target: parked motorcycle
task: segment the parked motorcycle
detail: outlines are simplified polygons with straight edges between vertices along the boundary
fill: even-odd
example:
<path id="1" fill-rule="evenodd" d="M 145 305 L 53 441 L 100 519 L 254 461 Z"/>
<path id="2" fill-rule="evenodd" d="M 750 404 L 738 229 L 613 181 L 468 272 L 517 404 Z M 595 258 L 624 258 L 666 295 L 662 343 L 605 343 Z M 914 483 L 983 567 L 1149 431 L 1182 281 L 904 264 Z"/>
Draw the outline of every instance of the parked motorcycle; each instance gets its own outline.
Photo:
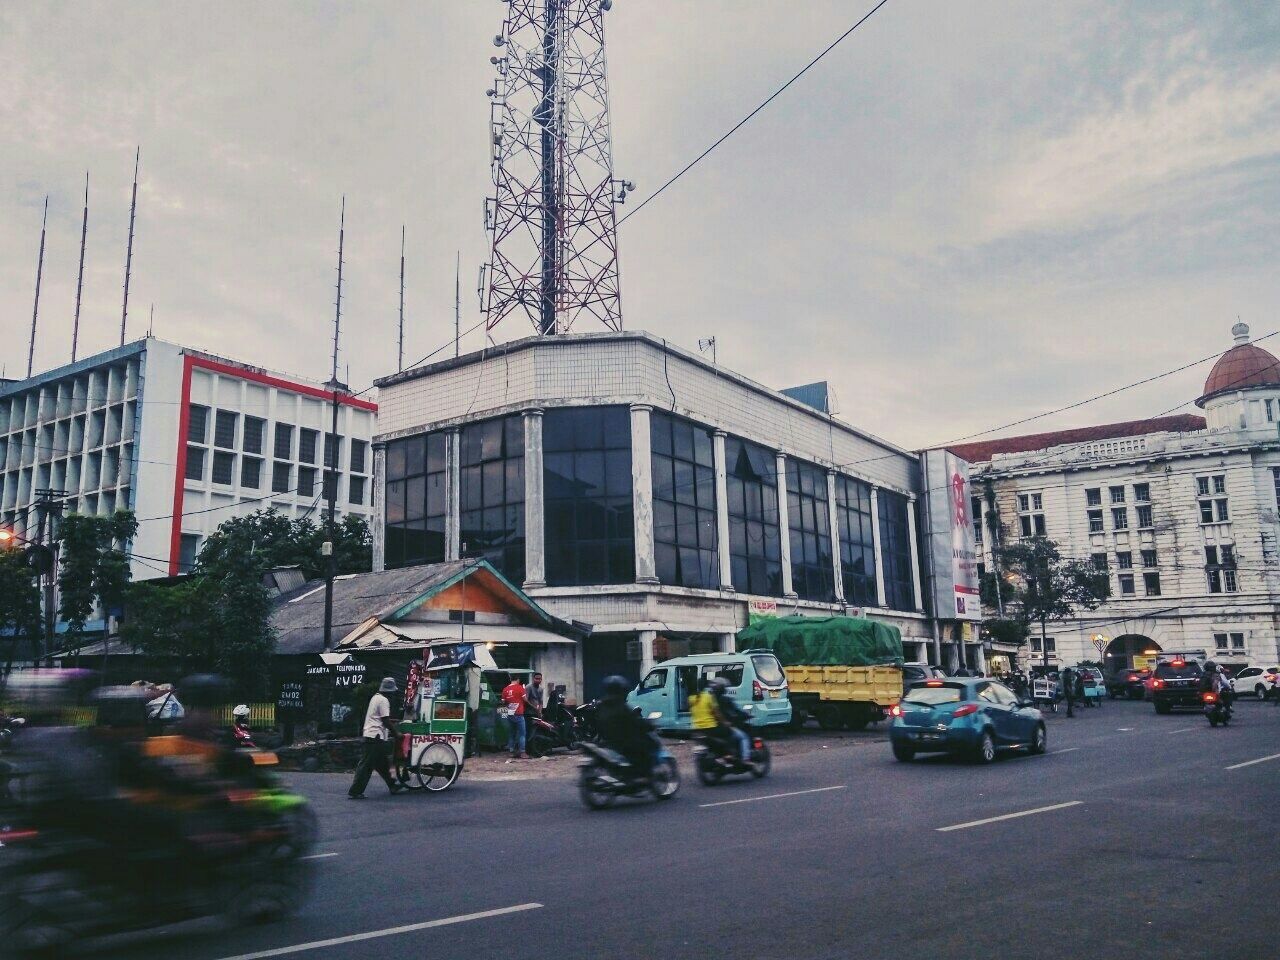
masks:
<path id="1" fill-rule="evenodd" d="M 574 711 L 573 710 L 578 741 L 583 742 L 596 742 L 600 738 L 596 724 L 596 712 L 601 702 L 598 698 L 578 706 Z"/>
<path id="2" fill-rule="evenodd" d="M 564 686 L 557 686 L 550 694 L 549 701 L 541 717 L 556 728 L 559 745 L 574 749 L 584 737 L 580 735 L 577 714 L 566 706 Z"/>
<path id="3" fill-rule="evenodd" d="M 747 733 L 750 740 L 750 752 L 747 762 L 742 761 L 736 740 L 719 732 L 708 735 L 694 750 L 694 760 L 700 781 L 707 786 L 713 786 L 729 775 L 749 774 L 756 779 L 766 777 L 771 768 L 771 758 L 769 749 L 763 738 L 748 729 Z"/>
<path id="4" fill-rule="evenodd" d="M 587 757 L 582 761 L 579 785 L 580 795 L 586 807 L 596 810 L 610 806 L 619 796 L 639 796 L 650 793 L 656 800 L 667 800 L 675 796 L 680 786 L 679 772 L 675 759 L 665 748 L 655 733 L 651 733 L 656 758 L 650 771 L 637 770 L 621 753 L 605 746 L 589 743 L 581 745 Z"/>
<path id="5" fill-rule="evenodd" d="M 1204 713 L 1212 727 L 1216 727 L 1220 724 L 1225 726 L 1230 723 L 1232 712 L 1230 706 L 1224 702 L 1220 694 L 1212 692 L 1204 692 L 1201 696 Z"/>

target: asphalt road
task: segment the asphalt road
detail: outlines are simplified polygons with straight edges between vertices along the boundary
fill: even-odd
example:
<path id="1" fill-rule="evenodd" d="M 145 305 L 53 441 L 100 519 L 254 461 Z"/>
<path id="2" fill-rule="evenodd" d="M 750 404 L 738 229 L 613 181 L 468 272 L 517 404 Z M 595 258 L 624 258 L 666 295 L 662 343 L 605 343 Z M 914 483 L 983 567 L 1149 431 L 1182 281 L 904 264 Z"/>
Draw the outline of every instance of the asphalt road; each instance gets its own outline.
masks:
<path id="1" fill-rule="evenodd" d="M 896 763 L 886 743 L 850 741 L 779 759 L 769 779 L 701 787 L 687 767 L 681 792 L 671 803 L 627 803 L 599 813 L 584 810 L 571 781 L 468 782 L 465 775 L 448 794 L 389 797 L 375 781 L 364 803 L 345 800 L 345 777 L 296 775 L 290 781 L 314 799 L 322 821 L 314 894 L 295 918 L 271 926 L 231 930 L 208 922 L 110 945 L 108 955 L 149 960 L 247 960 L 277 956 L 327 960 L 389 956 L 510 960 L 514 955 L 556 958 L 976 958 L 1259 958 L 1280 955 L 1275 906 L 1280 884 L 1280 708 L 1245 702 L 1230 729 L 1212 729 L 1196 711 L 1156 717 L 1150 705 L 1117 701 L 1070 718 L 1050 715 L 1048 756 L 1009 756 L 986 768 L 943 758 Z"/>

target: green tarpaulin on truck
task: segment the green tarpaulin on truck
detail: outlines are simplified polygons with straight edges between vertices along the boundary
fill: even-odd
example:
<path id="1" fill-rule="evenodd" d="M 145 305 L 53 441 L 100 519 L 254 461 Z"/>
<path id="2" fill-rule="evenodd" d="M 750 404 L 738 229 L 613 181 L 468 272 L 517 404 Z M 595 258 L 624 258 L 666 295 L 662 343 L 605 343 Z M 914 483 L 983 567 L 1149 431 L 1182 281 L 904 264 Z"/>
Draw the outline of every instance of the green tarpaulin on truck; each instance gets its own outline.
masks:
<path id="1" fill-rule="evenodd" d="M 900 631 L 895 627 L 869 619 L 837 616 L 829 617 L 788 616 L 761 620 L 736 633 L 736 650 L 767 649 L 776 655 L 783 666 L 871 666 L 903 663 L 903 653 Z"/>

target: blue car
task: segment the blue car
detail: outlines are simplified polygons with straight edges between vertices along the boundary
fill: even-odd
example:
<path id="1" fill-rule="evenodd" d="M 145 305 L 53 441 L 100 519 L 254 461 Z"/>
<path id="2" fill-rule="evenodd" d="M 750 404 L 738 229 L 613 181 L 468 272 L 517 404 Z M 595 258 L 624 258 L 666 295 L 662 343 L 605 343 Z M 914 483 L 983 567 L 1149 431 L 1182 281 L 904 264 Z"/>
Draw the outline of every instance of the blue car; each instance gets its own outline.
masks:
<path id="1" fill-rule="evenodd" d="M 1042 713 L 1029 701 L 1021 700 L 1004 684 L 987 678 L 946 678 L 915 683 L 900 702 L 891 709 L 890 739 L 894 756 L 901 761 L 911 761 L 917 753 L 944 752 L 969 756 L 981 763 L 991 763 L 1000 749 L 1023 749 L 1035 754 L 1044 754 L 1047 744 L 1046 728 Z"/>

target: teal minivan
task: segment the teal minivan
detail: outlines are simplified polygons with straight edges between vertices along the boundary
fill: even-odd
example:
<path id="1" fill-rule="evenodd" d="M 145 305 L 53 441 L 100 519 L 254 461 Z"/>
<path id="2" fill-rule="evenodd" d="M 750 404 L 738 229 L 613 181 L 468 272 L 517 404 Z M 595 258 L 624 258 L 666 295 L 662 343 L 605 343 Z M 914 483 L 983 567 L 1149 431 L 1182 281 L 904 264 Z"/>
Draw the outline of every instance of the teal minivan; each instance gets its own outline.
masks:
<path id="1" fill-rule="evenodd" d="M 751 718 L 753 727 L 782 726 L 790 723 L 792 714 L 786 678 L 780 663 L 771 651 L 757 650 L 737 653 L 706 654 L 675 658 L 656 664 L 628 696 L 628 704 L 653 720 L 658 728 L 665 731 L 687 731 L 692 729 L 688 700 L 699 688 L 700 680 L 723 677 L 729 686 L 728 692 Z"/>

